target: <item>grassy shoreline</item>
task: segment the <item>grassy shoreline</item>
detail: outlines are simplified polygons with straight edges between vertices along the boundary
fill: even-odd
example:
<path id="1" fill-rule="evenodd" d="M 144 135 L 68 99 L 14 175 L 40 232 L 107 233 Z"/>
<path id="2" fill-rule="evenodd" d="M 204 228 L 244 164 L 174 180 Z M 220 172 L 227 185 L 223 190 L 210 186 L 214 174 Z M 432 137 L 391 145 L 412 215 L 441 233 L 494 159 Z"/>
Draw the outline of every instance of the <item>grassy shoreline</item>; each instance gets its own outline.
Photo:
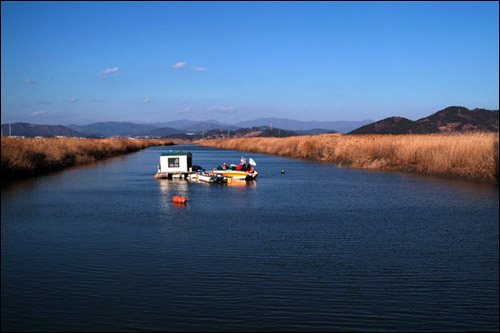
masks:
<path id="1" fill-rule="evenodd" d="M 1 137 L 1 174 L 2 182 L 17 179 L 31 177 L 65 169 L 69 167 L 87 164 L 100 160 L 111 157 L 125 154 L 154 146 L 161 146 L 178 144 L 181 140 L 145 140 L 123 139 L 89 139 L 67 138 L 21 138 Z"/>
<path id="2" fill-rule="evenodd" d="M 399 135 L 351 135 L 329 134 L 314 136 L 301 136 L 285 138 L 247 138 L 199 141 L 199 145 L 241 151 L 275 155 L 294 158 L 334 163 L 340 167 L 344 166 L 358 168 L 399 171 L 474 181 L 493 182 L 498 182 L 499 172 L 499 138 L 498 133 L 465 133 L 459 134 Z"/>

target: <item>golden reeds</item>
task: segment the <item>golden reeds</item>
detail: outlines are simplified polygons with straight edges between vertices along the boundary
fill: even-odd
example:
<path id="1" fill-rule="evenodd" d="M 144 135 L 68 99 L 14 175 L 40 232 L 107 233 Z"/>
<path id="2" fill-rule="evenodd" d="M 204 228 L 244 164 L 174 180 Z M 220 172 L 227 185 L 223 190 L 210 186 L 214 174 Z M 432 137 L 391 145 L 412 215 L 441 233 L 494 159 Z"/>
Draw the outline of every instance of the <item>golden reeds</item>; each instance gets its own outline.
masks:
<path id="1" fill-rule="evenodd" d="M 153 146 L 168 145 L 174 144 L 176 140 L 144 140 L 122 139 L 89 139 L 67 138 L 19 138 L 1 137 L 1 164 L 2 180 L 8 180 L 21 177 L 33 176 L 74 166 L 89 163 L 94 161 L 135 151 Z"/>
<path id="2" fill-rule="evenodd" d="M 388 170 L 393 170 L 462 179 L 484 181 L 498 181 L 498 147 L 499 138 L 498 133 L 464 133 L 458 134 L 398 135 L 352 135 L 328 134 L 316 136 L 300 136 L 285 138 L 252 138 L 199 141 L 200 145 L 258 153 L 278 155 L 287 157 L 335 163 L 340 166 L 347 166 L 355 168 L 362 168 Z"/>

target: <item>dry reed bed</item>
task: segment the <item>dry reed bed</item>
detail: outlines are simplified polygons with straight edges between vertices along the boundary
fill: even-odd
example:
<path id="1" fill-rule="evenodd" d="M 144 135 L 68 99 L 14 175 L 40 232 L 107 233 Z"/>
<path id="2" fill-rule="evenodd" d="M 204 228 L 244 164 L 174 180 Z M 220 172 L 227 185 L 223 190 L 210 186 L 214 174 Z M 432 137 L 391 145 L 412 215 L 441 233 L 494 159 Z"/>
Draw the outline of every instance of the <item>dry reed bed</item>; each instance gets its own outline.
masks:
<path id="1" fill-rule="evenodd" d="M 499 138 L 498 133 L 466 133 L 450 135 L 440 134 L 416 135 L 348 135 L 330 134 L 315 136 L 301 136 L 285 138 L 250 138 L 200 141 L 199 145 L 257 153 L 277 155 L 293 158 L 335 163 L 340 166 L 347 166 L 355 168 L 362 168 L 400 171 L 479 181 L 498 181 Z"/>
<path id="2" fill-rule="evenodd" d="M 1 137 L 1 164 L 2 180 L 33 176 L 63 169 L 68 167 L 85 164 L 109 157 L 136 151 L 153 146 L 168 145 L 173 145 L 175 140 L 143 140 L 121 139 L 88 139 L 66 138 L 19 138 Z"/>

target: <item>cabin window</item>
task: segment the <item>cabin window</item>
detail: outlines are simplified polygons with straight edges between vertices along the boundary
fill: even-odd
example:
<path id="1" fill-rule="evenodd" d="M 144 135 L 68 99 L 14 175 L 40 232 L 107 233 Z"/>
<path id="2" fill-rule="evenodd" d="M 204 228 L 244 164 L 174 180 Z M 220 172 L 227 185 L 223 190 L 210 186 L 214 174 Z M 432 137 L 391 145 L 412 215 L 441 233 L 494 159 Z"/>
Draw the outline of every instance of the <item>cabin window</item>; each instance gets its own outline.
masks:
<path id="1" fill-rule="evenodd" d="M 168 167 L 171 168 L 178 168 L 179 166 L 179 159 L 178 157 L 176 158 L 168 158 Z"/>

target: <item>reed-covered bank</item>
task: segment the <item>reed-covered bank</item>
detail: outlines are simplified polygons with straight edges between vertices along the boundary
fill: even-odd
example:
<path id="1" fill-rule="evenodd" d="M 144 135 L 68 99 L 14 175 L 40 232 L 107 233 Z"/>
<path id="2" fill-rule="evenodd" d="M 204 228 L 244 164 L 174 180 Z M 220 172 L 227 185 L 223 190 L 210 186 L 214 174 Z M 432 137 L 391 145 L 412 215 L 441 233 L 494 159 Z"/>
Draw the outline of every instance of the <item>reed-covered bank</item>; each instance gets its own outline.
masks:
<path id="1" fill-rule="evenodd" d="M 314 136 L 298 136 L 286 138 L 248 138 L 200 141 L 199 145 L 227 149 L 266 154 L 278 155 L 286 157 L 335 163 L 339 166 L 345 166 L 349 167 L 400 171 L 477 181 L 498 182 L 499 166 L 499 133 L 465 133 L 448 135 L 442 134 L 414 135 L 351 135 L 329 134 Z"/>
<path id="2" fill-rule="evenodd" d="M 153 146 L 174 145 L 177 140 L 145 140 L 123 139 L 89 139 L 67 138 L 21 138 L 1 137 L 1 170 L 2 181 L 6 181 L 14 179 L 39 175 L 55 171 L 61 170 L 68 167 L 90 163 L 99 160 L 136 151 Z"/>

